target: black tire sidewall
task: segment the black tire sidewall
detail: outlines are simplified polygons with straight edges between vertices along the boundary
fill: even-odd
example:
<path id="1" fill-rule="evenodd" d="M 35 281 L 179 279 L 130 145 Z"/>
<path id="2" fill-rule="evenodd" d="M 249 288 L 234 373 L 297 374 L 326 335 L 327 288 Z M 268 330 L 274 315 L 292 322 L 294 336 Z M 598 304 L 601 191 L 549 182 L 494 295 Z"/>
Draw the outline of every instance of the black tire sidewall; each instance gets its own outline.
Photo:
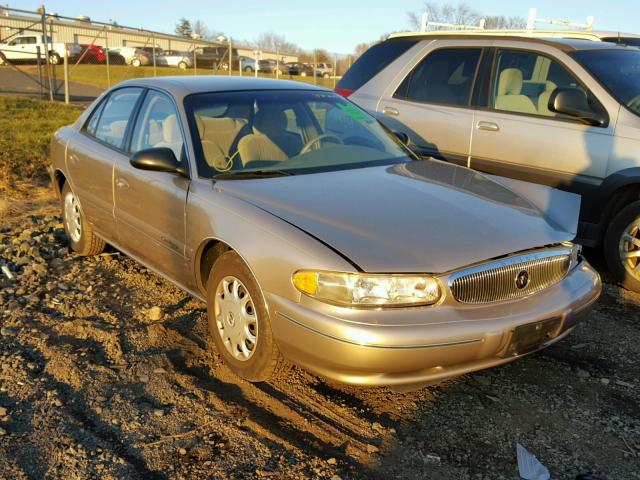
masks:
<path id="1" fill-rule="evenodd" d="M 232 251 L 227 251 L 218 258 L 212 268 L 207 283 L 207 315 L 210 333 L 214 341 L 217 350 L 227 365 L 238 375 L 246 380 L 253 382 L 259 382 L 268 379 L 274 371 L 274 353 L 278 352 L 271 329 L 268 311 L 266 307 L 260 287 L 248 267 L 239 255 Z M 255 351 L 247 361 L 239 361 L 230 354 L 221 339 L 216 323 L 214 312 L 214 299 L 216 288 L 223 278 L 231 275 L 236 277 L 244 284 L 250 295 L 257 313 L 258 325 L 258 337 Z"/>
<path id="2" fill-rule="evenodd" d="M 49 55 L 49 63 L 53 65 L 58 65 L 60 62 L 60 56 L 56 53 L 54 52 Z"/>
<path id="3" fill-rule="evenodd" d="M 625 207 L 617 214 L 610 223 L 605 236 L 604 247 L 604 254 L 610 271 L 615 281 L 619 283 L 626 288 L 640 293 L 640 281 L 630 276 L 626 271 L 619 253 L 619 245 L 621 237 L 626 229 L 634 219 L 640 217 L 640 201 L 635 201 Z"/>

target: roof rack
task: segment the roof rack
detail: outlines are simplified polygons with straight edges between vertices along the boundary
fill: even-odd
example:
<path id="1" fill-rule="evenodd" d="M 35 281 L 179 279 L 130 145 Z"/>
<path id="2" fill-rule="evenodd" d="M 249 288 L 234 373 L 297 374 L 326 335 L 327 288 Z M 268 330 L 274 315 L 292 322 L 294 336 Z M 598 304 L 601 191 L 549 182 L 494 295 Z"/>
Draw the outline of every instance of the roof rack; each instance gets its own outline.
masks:
<path id="1" fill-rule="evenodd" d="M 568 27 L 572 27 L 588 31 L 593 30 L 594 16 L 588 16 L 585 23 L 580 23 L 558 19 L 549 19 L 537 18 L 537 8 L 533 7 L 529 9 L 526 31 L 531 31 L 535 29 L 536 24 L 557 25 Z"/>
<path id="2" fill-rule="evenodd" d="M 485 26 L 485 20 L 484 18 L 480 20 L 478 25 L 455 24 L 438 22 L 429 21 L 428 12 L 424 12 L 421 18 L 421 31 L 426 32 L 429 26 L 448 28 L 456 30 L 484 30 Z"/>

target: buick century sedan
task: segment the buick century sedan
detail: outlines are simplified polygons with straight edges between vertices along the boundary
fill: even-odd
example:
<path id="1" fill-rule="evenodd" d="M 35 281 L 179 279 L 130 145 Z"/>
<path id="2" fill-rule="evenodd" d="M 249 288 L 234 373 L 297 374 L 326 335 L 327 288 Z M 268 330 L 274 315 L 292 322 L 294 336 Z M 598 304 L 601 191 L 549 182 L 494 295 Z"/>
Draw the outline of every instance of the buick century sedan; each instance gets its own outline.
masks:
<path id="1" fill-rule="evenodd" d="M 250 381 L 264 381 L 291 363 L 323 376 L 347 383 L 371 385 L 405 385 L 434 381 L 505 363 L 552 344 L 569 334 L 600 295 L 600 277 L 580 255 L 580 247 L 574 244 L 580 197 L 544 186 L 484 175 L 458 165 L 414 157 L 401 140 L 364 111 L 336 93 L 301 83 L 266 79 L 201 76 L 140 79 L 121 83 L 98 98 L 74 124 L 58 130 L 52 141 L 51 176 L 60 201 L 71 248 L 80 255 L 96 255 L 109 243 L 206 303 L 209 329 L 219 355 L 236 374 Z"/>

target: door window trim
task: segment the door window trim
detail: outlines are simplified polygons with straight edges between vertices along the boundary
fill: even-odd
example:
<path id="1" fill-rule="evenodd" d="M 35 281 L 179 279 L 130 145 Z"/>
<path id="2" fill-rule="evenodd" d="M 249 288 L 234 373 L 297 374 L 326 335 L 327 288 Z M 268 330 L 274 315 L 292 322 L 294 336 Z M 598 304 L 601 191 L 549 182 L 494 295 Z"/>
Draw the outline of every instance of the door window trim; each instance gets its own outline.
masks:
<path id="1" fill-rule="evenodd" d="M 610 123 L 610 118 L 609 113 L 602 103 L 598 98 L 565 63 L 558 58 L 544 52 L 539 51 L 524 47 L 508 47 L 494 46 L 495 50 L 488 85 L 488 93 L 485 105 L 478 105 L 476 108 L 481 111 L 485 111 L 511 115 L 515 115 L 532 118 L 541 119 L 581 125 L 587 127 L 601 128 L 606 129 Z M 495 88 L 493 88 L 496 75 L 498 58 L 501 51 L 518 51 L 525 52 L 544 57 L 553 62 L 556 62 L 569 73 L 588 95 L 594 99 L 606 115 L 606 122 L 602 125 L 589 125 L 584 123 L 579 120 L 568 117 L 554 117 L 536 114 L 497 109 L 491 106 L 494 102 L 495 98 Z"/>
<path id="2" fill-rule="evenodd" d="M 82 134 L 104 146 L 124 155 L 127 155 L 127 151 L 124 148 L 127 144 L 128 139 L 130 134 L 130 130 L 133 123 L 131 120 L 137 117 L 137 113 L 140 107 L 141 101 L 146 95 L 146 87 L 131 85 L 115 88 L 108 93 L 94 109 L 85 121 L 80 131 Z M 104 141 L 100 139 L 96 136 L 89 133 L 87 129 L 88 124 L 91 119 L 94 112 L 105 102 L 107 102 L 116 91 L 122 90 L 128 88 L 136 88 L 142 90 L 138 98 L 130 115 L 123 139 L 123 141 L 119 147 Z M 104 112 L 104 108 L 103 107 L 98 120 L 98 126 Z"/>
<path id="3" fill-rule="evenodd" d="M 412 67 L 410 72 L 403 78 L 396 88 L 392 96 L 393 99 L 399 100 L 421 105 L 433 105 L 466 109 L 473 108 L 472 101 L 476 87 L 480 65 L 482 64 L 485 51 L 489 47 L 483 46 L 468 46 L 446 46 L 438 47 L 430 51 L 424 56 Z M 449 103 L 419 100 L 412 99 L 407 96 L 408 90 L 415 72 L 420 65 L 430 56 L 440 50 L 479 50 L 480 54 L 475 69 L 466 104 L 462 105 Z M 404 95 L 398 93 L 405 81 L 408 81 Z"/>

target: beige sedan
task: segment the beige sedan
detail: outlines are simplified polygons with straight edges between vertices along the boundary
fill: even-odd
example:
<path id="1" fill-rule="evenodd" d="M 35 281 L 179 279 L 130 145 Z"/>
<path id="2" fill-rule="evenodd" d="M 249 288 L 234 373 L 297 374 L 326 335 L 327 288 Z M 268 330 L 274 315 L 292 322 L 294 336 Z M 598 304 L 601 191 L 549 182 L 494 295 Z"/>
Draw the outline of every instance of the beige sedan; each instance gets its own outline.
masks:
<path id="1" fill-rule="evenodd" d="M 483 175 L 465 168 L 433 160 L 417 160 L 396 137 L 361 109 L 335 93 L 299 83 L 263 79 L 205 76 L 145 79 L 125 82 L 104 93 L 74 124 L 59 130 L 52 140 L 52 177 L 60 200 L 71 247 L 81 255 L 98 254 L 109 243 L 207 303 L 210 333 L 221 357 L 235 373 L 250 381 L 265 381 L 290 361 L 315 373 L 344 382 L 372 385 L 417 384 L 505 363 L 558 341 L 570 333 L 600 295 L 601 281 L 570 240 L 575 236 L 579 197 L 545 187 Z"/>

